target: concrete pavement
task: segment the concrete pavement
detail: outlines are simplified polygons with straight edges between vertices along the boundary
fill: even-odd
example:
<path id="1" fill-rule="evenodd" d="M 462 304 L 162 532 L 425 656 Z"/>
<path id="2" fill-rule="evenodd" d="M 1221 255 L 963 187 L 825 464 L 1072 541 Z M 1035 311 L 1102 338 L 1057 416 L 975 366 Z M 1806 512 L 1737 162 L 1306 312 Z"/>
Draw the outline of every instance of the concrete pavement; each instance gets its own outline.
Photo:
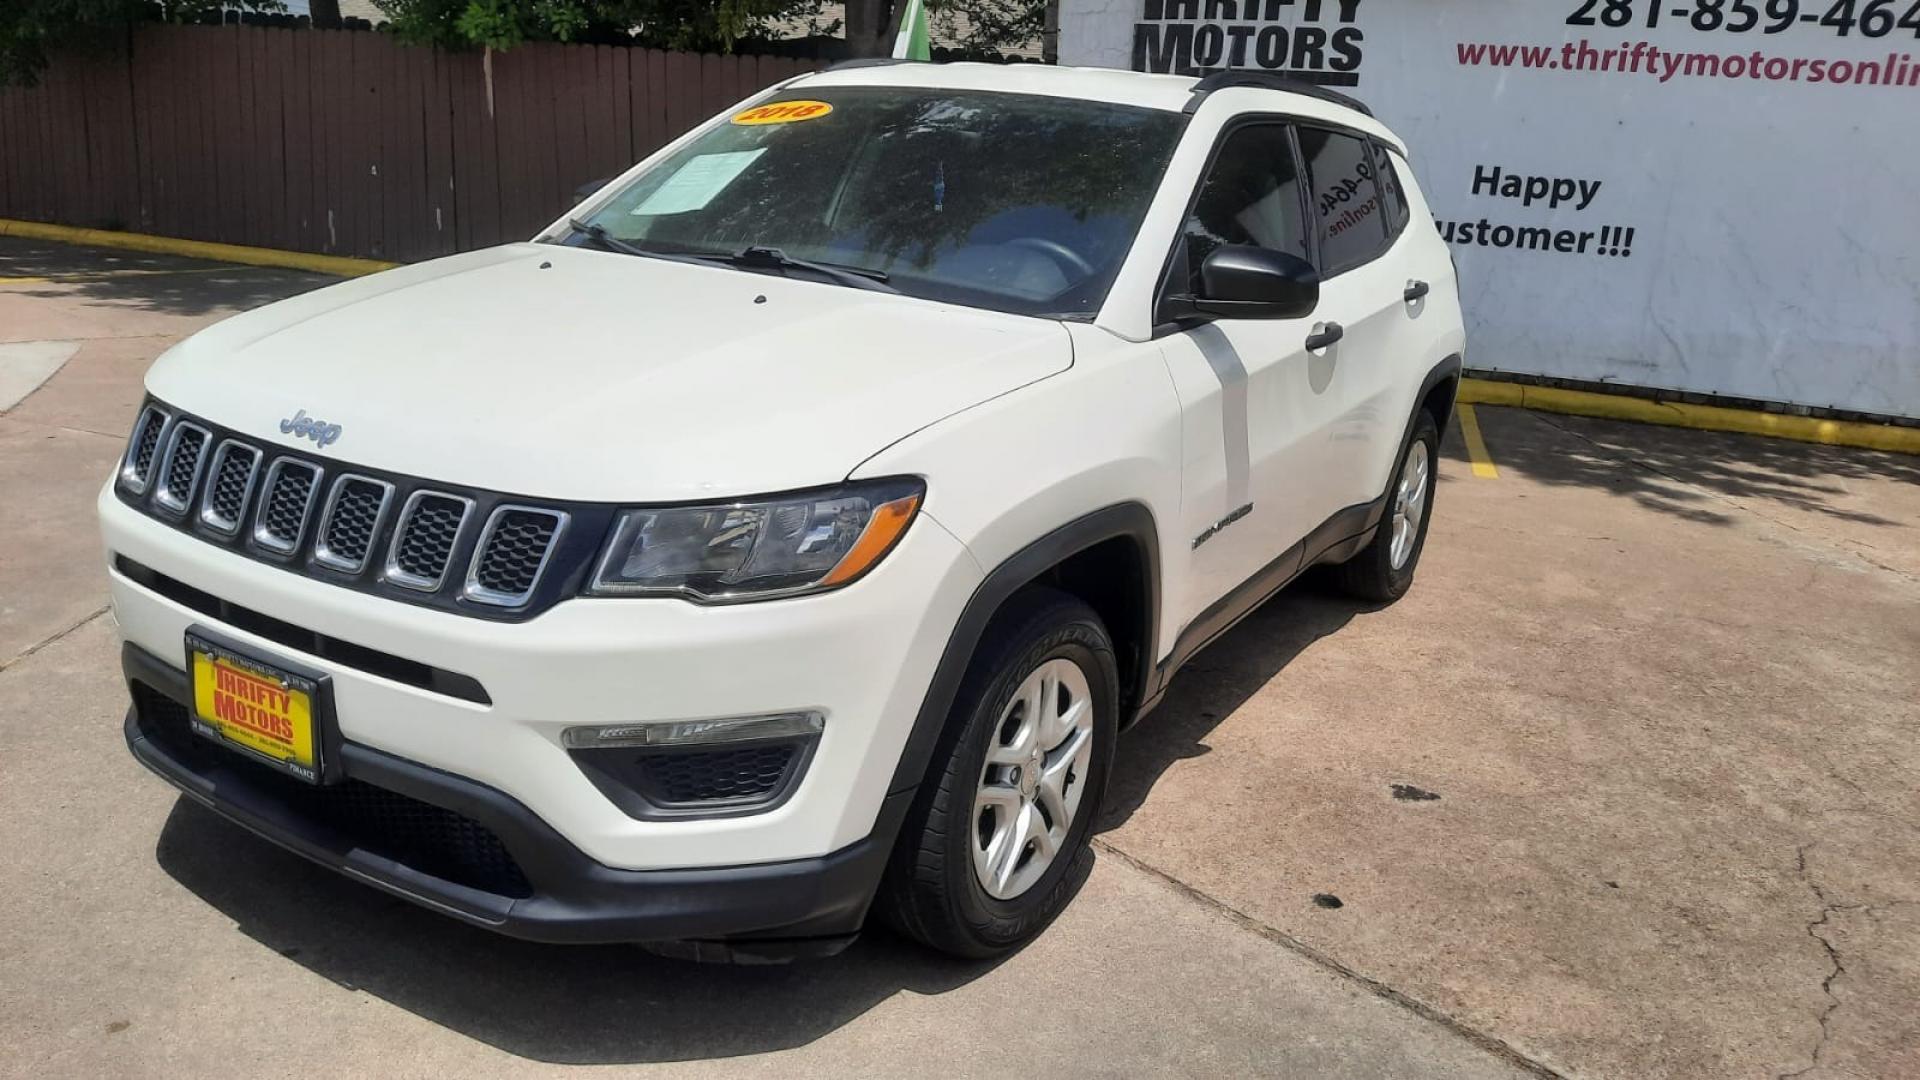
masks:
<path id="1" fill-rule="evenodd" d="M 1163 707 L 1124 739 L 1094 872 L 1066 916 L 1029 949 L 997 966 L 952 965 L 876 932 L 835 961 L 778 969 L 698 968 L 622 949 L 555 949 L 508 941 L 452 923 L 307 865 L 183 802 L 127 758 L 118 733 L 123 697 L 90 504 L 131 422 L 143 367 L 171 341 L 227 312 L 326 283 L 306 275 L 0 241 L 0 342 L 73 342 L 72 356 L 0 420 L 0 797 L 0 1017 L 0 1075 L 544 1074 L 583 1064 L 650 1066 L 673 1075 L 765 1073 L 1380 1076 L 1920 1076 L 1920 597 L 1920 459 L 1481 408 L 1477 414 L 1499 477 L 1475 477 L 1453 436 L 1419 584 L 1401 604 L 1370 611 L 1306 584 L 1270 603 L 1184 671 Z"/>

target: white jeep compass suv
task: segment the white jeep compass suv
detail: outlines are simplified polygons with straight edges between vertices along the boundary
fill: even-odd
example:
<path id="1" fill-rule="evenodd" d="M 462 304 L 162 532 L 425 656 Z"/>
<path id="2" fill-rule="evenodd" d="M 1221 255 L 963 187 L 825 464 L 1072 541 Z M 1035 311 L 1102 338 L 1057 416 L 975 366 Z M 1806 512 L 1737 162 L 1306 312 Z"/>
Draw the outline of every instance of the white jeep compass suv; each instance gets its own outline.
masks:
<path id="1" fill-rule="evenodd" d="M 1185 78 L 1097 70 L 865 62 L 787 81 L 712 119 L 608 184 L 537 238 L 345 282 L 224 321 L 173 348 L 153 366 L 125 457 L 98 501 L 132 701 L 124 733 L 141 763 L 231 821 L 361 881 L 476 925 L 540 941 L 632 941 L 699 958 L 767 959 L 836 952 L 876 913 L 936 949 L 979 958 L 1018 947 L 1061 909 L 1083 875 L 1120 729 L 1151 710 L 1182 663 L 1306 568 L 1325 563 L 1359 596 L 1388 602 L 1407 590 L 1420 554 L 1464 342 L 1454 271 L 1396 137 L 1354 101 L 1314 87 L 1247 72 Z"/>

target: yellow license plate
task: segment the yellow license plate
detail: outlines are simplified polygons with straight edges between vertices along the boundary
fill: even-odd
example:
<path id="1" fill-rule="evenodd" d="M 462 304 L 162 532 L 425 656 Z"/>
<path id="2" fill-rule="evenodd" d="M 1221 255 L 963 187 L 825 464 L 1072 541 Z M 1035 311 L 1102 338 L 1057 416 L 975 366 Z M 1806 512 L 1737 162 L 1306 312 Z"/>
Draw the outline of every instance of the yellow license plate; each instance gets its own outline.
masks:
<path id="1" fill-rule="evenodd" d="M 318 783 L 320 766 L 312 684 L 266 665 L 216 648 L 206 649 L 191 638 L 189 642 L 195 703 L 195 731 L 264 758 L 303 779 Z"/>

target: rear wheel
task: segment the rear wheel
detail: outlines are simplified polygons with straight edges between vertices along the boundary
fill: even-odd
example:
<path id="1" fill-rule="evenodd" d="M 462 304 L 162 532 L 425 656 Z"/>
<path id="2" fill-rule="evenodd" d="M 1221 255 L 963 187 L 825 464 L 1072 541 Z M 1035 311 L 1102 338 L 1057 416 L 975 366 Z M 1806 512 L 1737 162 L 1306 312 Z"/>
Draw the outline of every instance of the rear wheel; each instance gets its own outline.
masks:
<path id="1" fill-rule="evenodd" d="M 1409 589 L 1426 537 L 1437 473 L 1438 430 L 1432 417 L 1423 409 L 1416 418 L 1413 433 L 1388 490 L 1388 507 L 1372 539 L 1366 547 L 1336 569 L 1336 579 L 1345 590 L 1361 598 L 1379 602 L 1394 602 Z"/>
<path id="2" fill-rule="evenodd" d="M 1087 837 L 1103 798 L 1117 730 L 1118 677 L 1111 642 L 1098 615 L 1074 597 L 1051 589 L 1033 589 L 1016 597 L 986 630 L 956 701 L 947 737 L 910 813 L 883 884 L 882 911 L 895 928 L 935 949 L 971 959 L 997 956 L 1018 947 L 1041 931 L 1072 897 L 1090 861 Z"/>

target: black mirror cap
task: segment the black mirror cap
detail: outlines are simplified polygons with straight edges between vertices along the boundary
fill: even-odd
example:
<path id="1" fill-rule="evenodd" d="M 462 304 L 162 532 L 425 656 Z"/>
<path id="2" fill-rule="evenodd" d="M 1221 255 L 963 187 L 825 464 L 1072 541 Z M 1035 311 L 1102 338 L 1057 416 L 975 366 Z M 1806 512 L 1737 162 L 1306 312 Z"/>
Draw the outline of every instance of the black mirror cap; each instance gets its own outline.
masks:
<path id="1" fill-rule="evenodd" d="M 1320 283 L 1318 272 L 1309 262 L 1294 255 L 1250 245 L 1223 245 L 1209 254 L 1201 266 L 1202 295 L 1194 299 L 1198 311 L 1219 317 L 1276 319 L 1305 317 L 1317 307 Z"/>
<path id="2" fill-rule="evenodd" d="M 616 178 L 609 176 L 587 182 L 574 190 L 574 205 L 577 205 L 595 194 Z"/>

